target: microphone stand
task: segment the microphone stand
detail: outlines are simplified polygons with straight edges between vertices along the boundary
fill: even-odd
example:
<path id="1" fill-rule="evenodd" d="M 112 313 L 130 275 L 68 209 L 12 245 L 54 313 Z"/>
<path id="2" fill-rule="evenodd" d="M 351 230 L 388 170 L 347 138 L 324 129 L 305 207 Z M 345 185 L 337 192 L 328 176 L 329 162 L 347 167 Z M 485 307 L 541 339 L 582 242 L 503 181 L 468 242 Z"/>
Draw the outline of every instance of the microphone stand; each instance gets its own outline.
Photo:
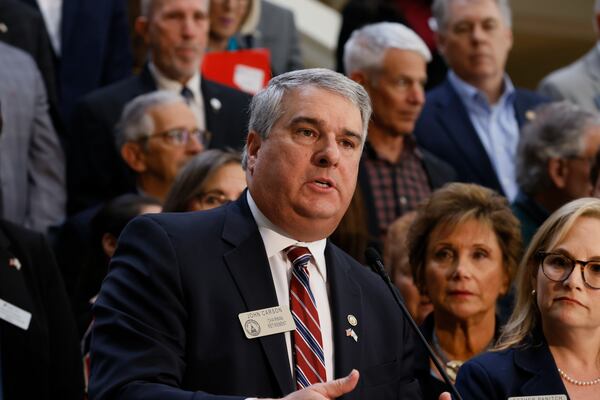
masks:
<path id="1" fill-rule="evenodd" d="M 459 400 L 463 400 L 461 396 L 452 382 L 435 354 L 414 320 L 411 316 L 403 301 L 402 301 L 385 270 L 379 254 L 373 247 L 369 247 L 365 252 L 365 255 L 371 269 L 383 279 L 401 310 L 405 318 L 409 323 L 426 349 L 431 359 L 445 382 L 450 388 L 451 393 L 454 399 Z"/>

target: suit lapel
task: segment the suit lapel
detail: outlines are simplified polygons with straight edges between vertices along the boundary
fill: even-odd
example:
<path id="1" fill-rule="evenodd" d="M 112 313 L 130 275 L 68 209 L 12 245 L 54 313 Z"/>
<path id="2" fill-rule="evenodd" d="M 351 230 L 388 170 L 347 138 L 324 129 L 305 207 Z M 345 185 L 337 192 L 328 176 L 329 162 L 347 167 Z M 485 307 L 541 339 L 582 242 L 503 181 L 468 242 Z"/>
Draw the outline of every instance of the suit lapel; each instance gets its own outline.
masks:
<path id="1" fill-rule="evenodd" d="M 332 321 L 332 334 L 334 345 L 335 369 L 335 378 L 346 376 L 353 368 L 358 368 L 361 364 L 361 354 L 364 350 L 363 346 L 365 342 L 360 340 L 363 336 L 363 327 L 361 323 L 363 321 L 362 296 L 360 288 L 351 276 L 350 266 L 343 262 L 338 249 L 328 242 L 325 253 L 327 266 L 327 273 L 330 291 L 330 298 Z M 358 342 L 346 333 L 348 329 L 352 329 L 356 335 Z M 357 324 L 354 326 L 349 323 L 349 316 L 355 316 Z M 354 397 L 350 394 L 343 398 L 349 399 Z"/>
<path id="2" fill-rule="evenodd" d="M 441 89 L 446 93 L 438 99 L 436 105 L 439 109 L 437 116 L 441 124 L 445 129 L 447 136 L 454 142 L 456 147 L 464 158 L 470 165 L 473 173 L 477 174 L 482 181 L 487 181 L 491 178 L 496 186 L 500 187 L 495 171 L 485 149 L 478 136 L 471 122 L 466 109 L 462 101 L 456 92 L 451 86 L 450 82 L 446 80 Z"/>
<path id="3" fill-rule="evenodd" d="M 61 52 L 67 47 L 69 38 L 70 38 L 72 33 L 74 24 L 77 19 L 77 14 L 81 1 L 73 0 L 63 0 L 61 20 Z"/>
<path id="4" fill-rule="evenodd" d="M 248 206 L 245 191 L 237 202 L 236 207 L 230 207 L 227 215 L 222 238 L 236 247 L 225 254 L 225 262 L 233 278 L 246 305 L 246 311 L 256 310 L 279 305 L 262 238 L 254 221 Z M 262 337 L 258 339 L 262 346 L 277 381 L 282 395 L 294 391 L 294 386 L 290 370 L 284 334 L 276 334 Z"/>
<path id="5" fill-rule="evenodd" d="M 543 394 L 568 394 L 558 373 L 555 362 L 546 344 L 528 348 L 522 351 L 516 351 L 514 357 L 514 361 L 517 366 L 531 374 L 531 378 L 524 383 L 521 388 L 521 395 L 527 396 L 531 396 Z"/>
<path id="6" fill-rule="evenodd" d="M 218 89 L 210 82 L 203 78 L 201 80 L 201 90 L 204 102 L 204 107 L 206 123 L 206 128 L 213 133 L 210 145 L 211 148 L 223 148 L 227 146 L 226 139 L 226 135 L 214 133 L 215 127 L 228 125 L 220 120 L 220 113 L 222 106 L 222 101 L 219 97 Z"/>

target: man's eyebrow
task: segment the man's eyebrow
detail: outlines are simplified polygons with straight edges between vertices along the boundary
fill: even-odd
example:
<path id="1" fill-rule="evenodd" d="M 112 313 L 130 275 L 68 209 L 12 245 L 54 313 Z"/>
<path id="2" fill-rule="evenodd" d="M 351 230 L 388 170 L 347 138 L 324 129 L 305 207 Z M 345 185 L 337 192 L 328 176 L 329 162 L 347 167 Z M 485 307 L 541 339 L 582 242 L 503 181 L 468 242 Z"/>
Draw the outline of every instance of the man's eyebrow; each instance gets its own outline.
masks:
<path id="1" fill-rule="evenodd" d="M 301 116 L 297 116 L 299 117 L 295 117 L 290 121 L 289 125 L 291 126 L 302 123 L 307 123 L 313 125 L 320 126 L 324 124 L 324 121 L 320 119 L 311 117 Z"/>
<path id="2" fill-rule="evenodd" d="M 318 127 L 325 125 L 324 121 L 321 119 L 310 117 L 303 116 L 299 116 L 294 118 L 290 121 L 289 126 L 293 126 L 298 124 L 305 123 Z M 359 142 L 363 142 L 362 141 L 363 136 L 361 134 L 348 129 L 344 129 L 343 132 L 344 136 L 356 138 Z"/>

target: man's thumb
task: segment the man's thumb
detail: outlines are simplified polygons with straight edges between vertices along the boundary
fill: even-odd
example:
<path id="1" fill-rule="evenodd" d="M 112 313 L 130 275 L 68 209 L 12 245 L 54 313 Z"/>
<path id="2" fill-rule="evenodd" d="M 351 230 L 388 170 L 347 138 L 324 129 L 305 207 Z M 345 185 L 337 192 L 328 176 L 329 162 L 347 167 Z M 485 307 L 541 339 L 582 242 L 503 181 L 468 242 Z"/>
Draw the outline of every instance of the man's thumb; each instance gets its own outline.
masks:
<path id="1" fill-rule="evenodd" d="M 343 378 L 338 379 L 324 383 L 321 389 L 323 389 L 324 395 L 330 398 L 335 398 L 343 395 L 353 390 L 356 386 L 358 382 L 359 378 L 359 372 L 354 368 L 350 373 L 350 374 Z"/>

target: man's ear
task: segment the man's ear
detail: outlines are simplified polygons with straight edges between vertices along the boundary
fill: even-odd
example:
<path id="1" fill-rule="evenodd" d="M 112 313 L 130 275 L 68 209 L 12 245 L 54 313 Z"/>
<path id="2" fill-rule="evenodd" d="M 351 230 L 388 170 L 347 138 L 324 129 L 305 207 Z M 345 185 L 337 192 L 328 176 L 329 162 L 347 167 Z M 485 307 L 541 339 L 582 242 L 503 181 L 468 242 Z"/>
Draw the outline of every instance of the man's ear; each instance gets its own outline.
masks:
<path id="1" fill-rule="evenodd" d="M 262 144 L 263 139 L 258 133 L 254 131 L 249 131 L 247 138 L 247 170 L 251 175 L 253 174 L 259 151 Z"/>
<path id="2" fill-rule="evenodd" d="M 117 246 L 117 239 L 113 234 L 109 233 L 104 233 L 101 242 L 104 254 L 109 258 L 113 256 Z"/>
<path id="3" fill-rule="evenodd" d="M 136 142 L 126 142 L 121 148 L 121 155 L 123 159 L 129 167 L 137 173 L 141 173 L 145 172 L 147 168 L 146 161 L 146 156 L 145 152 L 140 144 Z"/>
<path id="4" fill-rule="evenodd" d="M 143 16 L 138 16 L 135 20 L 134 25 L 134 29 L 136 34 L 143 38 L 145 44 L 148 45 L 149 41 L 148 33 L 149 31 L 149 21 L 147 17 Z"/>
<path id="5" fill-rule="evenodd" d="M 567 160 L 560 158 L 551 158 L 548 162 L 547 166 L 548 170 L 548 175 L 555 186 L 560 189 L 564 189 L 566 186 L 568 173 L 568 169 Z"/>
<path id="6" fill-rule="evenodd" d="M 355 71 L 349 75 L 349 78 L 358 83 L 362 86 L 364 87 L 369 81 L 367 75 L 362 71 Z"/>

